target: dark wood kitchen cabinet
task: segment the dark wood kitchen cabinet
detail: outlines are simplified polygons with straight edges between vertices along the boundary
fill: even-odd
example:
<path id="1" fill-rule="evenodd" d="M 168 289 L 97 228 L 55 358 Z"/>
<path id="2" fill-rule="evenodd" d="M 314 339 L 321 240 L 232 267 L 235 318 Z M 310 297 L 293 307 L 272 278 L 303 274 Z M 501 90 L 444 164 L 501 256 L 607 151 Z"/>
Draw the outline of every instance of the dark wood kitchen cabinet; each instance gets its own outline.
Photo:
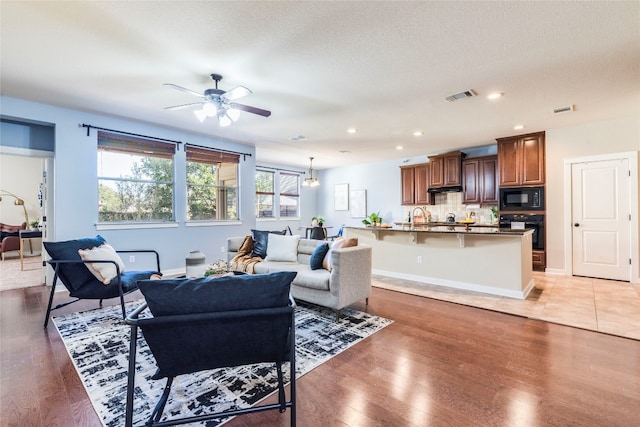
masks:
<path id="1" fill-rule="evenodd" d="M 425 163 L 426 164 L 420 164 L 401 167 L 401 205 L 418 205 L 433 204 L 433 196 L 428 192 L 429 186 L 429 169 L 430 165 Z"/>
<path id="2" fill-rule="evenodd" d="M 499 181 L 499 187 L 505 187 L 539 185 L 544 185 L 545 181 L 545 132 L 539 132 L 530 134 L 497 139 L 498 149 Z"/>
<path id="3" fill-rule="evenodd" d="M 466 155 L 459 151 L 439 155 L 429 156 L 430 176 L 429 184 L 430 188 L 454 187 L 462 185 L 462 169 L 461 164 L 462 160 Z"/>
<path id="4" fill-rule="evenodd" d="M 481 204 L 498 204 L 498 177 L 497 156 L 486 156 L 468 159 L 463 160 L 462 165 L 463 187 L 463 204 L 470 204 L 474 203 Z"/>

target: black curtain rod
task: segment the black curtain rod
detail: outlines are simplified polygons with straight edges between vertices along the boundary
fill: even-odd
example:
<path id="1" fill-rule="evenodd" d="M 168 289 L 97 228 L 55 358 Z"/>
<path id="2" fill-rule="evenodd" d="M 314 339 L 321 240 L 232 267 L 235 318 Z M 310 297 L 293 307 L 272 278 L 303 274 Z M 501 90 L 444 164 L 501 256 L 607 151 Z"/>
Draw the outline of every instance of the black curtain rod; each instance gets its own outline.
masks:
<path id="1" fill-rule="evenodd" d="M 267 169 L 279 171 L 289 172 L 302 174 L 306 174 L 306 172 L 302 171 L 301 171 L 286 169 L 279 168 L 266 166 L 256 165 L 256 168 Z"/>
<path id="2" fill-rule="evenodd" d="M 190 143 L 186 143 L 185 146 L 190 146 L 200 148 L 217 151 L 225 153 L 241 155 L 244 156 L 242 161 L 246 161 L 246 156 L 252 157 L 251 156 L 253 155 L 250 153 L 238 152 L 234 151 L 215 148 L 199 145 Z"/>
<path id="3" fill-rule="evenodd" d="M 161 141 L 173 143 L 178 145 L 183 144 L 183 142 L 161 138 L 145 135 L 110 129 L 95 126 L 82 123 L 81 127 L 87 128 L 87 136 L 90 136 L 90 132 L 92 128 L 94 129 L 106 131 L 126 135 L 139 137 Z"/>

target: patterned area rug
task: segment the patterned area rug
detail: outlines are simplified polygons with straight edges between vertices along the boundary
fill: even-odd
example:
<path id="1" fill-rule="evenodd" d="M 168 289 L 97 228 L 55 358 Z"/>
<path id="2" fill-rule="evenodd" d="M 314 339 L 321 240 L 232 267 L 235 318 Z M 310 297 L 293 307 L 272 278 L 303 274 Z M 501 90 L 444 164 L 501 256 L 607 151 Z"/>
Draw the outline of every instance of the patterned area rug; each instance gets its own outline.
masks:
<path id="1" fill-rule="evenodd" d="M 124 425 L 130 328 L 119 317 L 119 305 L 100 309 L 68 314 L 53 319 L 96 410 L 104 425 L 111 427 Z M 219 411 L 234 408 L 246 408 L 258 403 L 276 390 L 276 371 L 274 365 L 253 365 L 242 367 L 221 369 L 180 376 L 176 378 L 162 420 Z M 346 308 L 337 323 L 334 311 L 301 303 L 296 310 L 296 379 L 343 351 L 393 322 L 393 321 Z M 161 394 L 166 381 L 149 379 L 155 371 L 155 362 L 143 337 L 139 337 L 138 345 L 134 425 L 143 425 Z M 228 419 L 211 421 L 197 425 L 216 426 L 225 423 Z M 128 303 L 128 313 L 143 302 L 139 300 Z M 289 375 L 288 363 L 282 367 L 286 379 Z"/>

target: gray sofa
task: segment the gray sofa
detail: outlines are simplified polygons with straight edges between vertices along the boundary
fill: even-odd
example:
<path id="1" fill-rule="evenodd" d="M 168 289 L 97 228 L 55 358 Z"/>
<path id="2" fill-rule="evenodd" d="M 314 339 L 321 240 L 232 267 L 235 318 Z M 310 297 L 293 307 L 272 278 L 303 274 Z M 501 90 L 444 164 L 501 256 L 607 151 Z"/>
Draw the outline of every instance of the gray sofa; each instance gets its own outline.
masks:
<path id="1" fill-rule="evenodd" d="M 300 239 L 298 245 L 297 262 L 277 262 L 263 260 L 254 265 L 254 273 L 267 273 L 279 271 L 294 271 L 298 273 L 291 285 L 291 294 L 295 299 L 309 302 L 336 310 L 338 314 L 341 309 L 363 299 L 368 300 L 371 289 L 372 247 L 365 245 L 335 249 L 330 252 L 332 271 L 324 269 L 312 270 L 309 265 L 311 256 L 315 248 L 324 242 L 320 240 Z M 230 262 L 237 254 L 240 247 L 244 241 L 244 237 L 233 237 L 227 239 L 227 258 Z"/>

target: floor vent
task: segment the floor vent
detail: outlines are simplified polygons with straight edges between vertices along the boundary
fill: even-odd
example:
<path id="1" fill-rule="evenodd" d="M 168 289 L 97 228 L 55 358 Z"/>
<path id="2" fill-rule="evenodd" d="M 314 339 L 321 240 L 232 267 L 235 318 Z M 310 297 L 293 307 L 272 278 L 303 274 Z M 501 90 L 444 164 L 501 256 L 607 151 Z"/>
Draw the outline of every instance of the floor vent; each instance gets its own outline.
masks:
<path id="1" fill-rule="evenodd" d="M 471 89 L 466 91 L 454 94 L 446 97 L 445 99 L 450 102 L 453 102 L 462 99 L 472 97 L 477 95 L 477 93 L 473 90 Z"/>
<path id="2" fill-rule="evenodd" d="M 567 105 L 569 106 L 558 107 L 560 108 L 555 108 L 552 110 L 553 114 L 560 114 L 564 113 L 573 112 L 574 110 L 574 105 Z"/>

